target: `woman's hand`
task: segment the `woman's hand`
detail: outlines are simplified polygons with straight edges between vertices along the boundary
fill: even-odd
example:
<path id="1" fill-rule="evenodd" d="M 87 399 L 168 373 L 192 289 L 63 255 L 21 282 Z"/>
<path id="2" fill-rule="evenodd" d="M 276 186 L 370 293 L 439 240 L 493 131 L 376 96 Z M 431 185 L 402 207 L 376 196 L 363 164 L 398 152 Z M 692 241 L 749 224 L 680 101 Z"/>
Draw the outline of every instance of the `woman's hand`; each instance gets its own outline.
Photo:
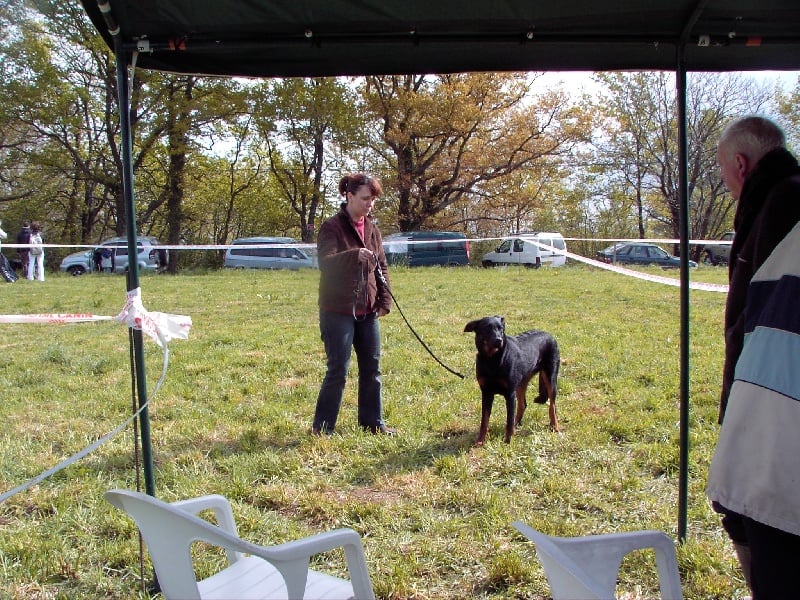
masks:
<path id="1" fill-rule="evenodd" d="M 368 264 L 374 261 L 374 256 L 375 258 L 374 252 L 366 248 L 360 248 L 359 251 L 359 258 L 358 256 L 359 263 L 366 263 Z"/>

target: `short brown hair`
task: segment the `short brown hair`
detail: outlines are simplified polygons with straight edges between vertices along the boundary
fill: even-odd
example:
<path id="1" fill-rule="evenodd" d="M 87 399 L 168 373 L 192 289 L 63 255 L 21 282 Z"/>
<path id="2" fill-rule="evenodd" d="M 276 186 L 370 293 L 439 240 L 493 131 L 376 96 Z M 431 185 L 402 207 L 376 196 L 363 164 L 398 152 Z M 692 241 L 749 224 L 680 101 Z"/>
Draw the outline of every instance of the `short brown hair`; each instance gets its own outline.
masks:
<path id="1" fill-rule="evenodd" d="M 344 196 L 348 193 L 356 193 L 359 188 L 365 185 L 368 186 L 373 197 L 380 197 L 383 191 L 380 181 L 363 173 L 357 173 L 355 174 L 348 174 L 343 177 L 339 184 L 339 191 L 340 195 Z"/>

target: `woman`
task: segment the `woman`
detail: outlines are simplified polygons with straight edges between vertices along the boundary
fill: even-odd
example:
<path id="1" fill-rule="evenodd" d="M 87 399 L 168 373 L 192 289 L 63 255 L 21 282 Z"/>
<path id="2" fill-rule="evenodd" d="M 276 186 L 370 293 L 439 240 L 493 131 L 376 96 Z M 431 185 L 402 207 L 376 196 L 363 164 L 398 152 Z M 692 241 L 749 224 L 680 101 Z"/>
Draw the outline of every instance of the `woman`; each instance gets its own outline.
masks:
<path id="1" fill-rule="evenodd" d="M 391 305 L 387 265 L 380 232 L 369 216 L 375 201 L 383 192 L 379 181 L 364 174 L 348 174 L 340 181 L 339 192 L 344 198 L 340 212 L 324 222 L 320 229 L 317 244 L 319 266 L 321 273 L 319 288 L 319 310 L 320 330 L 327 357 L 327 371 L 319 392 L 312 429 L 314 435 L 333 434 L 341 404 L 352 350 L 356 351 L 359 373 L 358 398 L 358 421 L 360 426 L 374 433 L 393 435 L 395 431 L 384 424 L 382 410 L 380 356 L 380 332 L 378 318 L 389 313 Z"/>
<path id="2" fill-rule="evenodd" d="M 27 280 L 34 280 L 34 275 L 40 281 L 45 281 L 44 270 L 44 254 L 43 241 L 40 226 L 38 222 L 34 222 L 31 226 L 29 257 L 27 276 Z"/>

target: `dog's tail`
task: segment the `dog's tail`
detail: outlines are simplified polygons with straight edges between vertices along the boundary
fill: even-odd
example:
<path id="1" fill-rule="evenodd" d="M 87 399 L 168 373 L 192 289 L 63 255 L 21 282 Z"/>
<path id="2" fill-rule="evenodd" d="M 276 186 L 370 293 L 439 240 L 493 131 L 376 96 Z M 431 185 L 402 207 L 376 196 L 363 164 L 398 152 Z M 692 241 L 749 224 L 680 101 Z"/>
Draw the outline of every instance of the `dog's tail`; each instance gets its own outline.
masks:
<path id="1" fill-rule="evenodd" d="M 558 378 L 560 363 L 560 352 L 556 341 L 553 338 L 552 344 L 548 350 L 547 354 L 543 359 L 543 364 L 539 379 L 539 395 L 535 398 L 534 403 L 543 404 L 547 403 L 549 395 L 547 385 L 542 374 L 547 373 L 552 391 L 553 398 L 555 399 L 557 392 Z"/>

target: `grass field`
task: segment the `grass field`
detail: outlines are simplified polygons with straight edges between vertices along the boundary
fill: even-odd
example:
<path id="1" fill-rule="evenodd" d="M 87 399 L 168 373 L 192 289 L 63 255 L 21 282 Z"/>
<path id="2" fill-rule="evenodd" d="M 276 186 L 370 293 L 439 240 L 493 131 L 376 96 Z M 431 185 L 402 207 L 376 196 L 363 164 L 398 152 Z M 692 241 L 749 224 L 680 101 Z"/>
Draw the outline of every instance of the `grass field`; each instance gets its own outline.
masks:
<path id="1" fill-rule="evenodd" d="M 677 536 L 679 449 L 679 289 L 576 265 L 558 269 L 396 269 L 392 273 L 396 298 L 417 331 L 446 364 L 468 376 L 462 381 L 441 368 L 416 341 L 396 311 L 382 320 L 384 398 L 386 421 L 401 432 L 396 438 L 367 435 L 356 428 L 354 364 L 336 436 L 323 440 L 308 433 L 325 361 L 316 321 L 317 272 L 219 272 L 141 277 L 144 303 L 147 309 L 192 316 L 190 339 L 171 342 L 167 379 L 150 404 L 157 495 L 168 500 L 218 492 L 232 499 L 242 537 L 261 543 L 273 543 L 345 525 L 361 533 L 377 596 L 397 599 L 546 598 L 550 592 L 532 547 L 509 524 L 518 518 L 550 534 L 573 535 L 655 528 Z M 136 530 L 131 521 L 101 498 L 107 488 L 136 488 L 133 432 L 130 428 L 82 460 L 0 505 L 0 598 L 142 598 Z M 2 325 L 0 364 L 0 493 L 28 480 L 112 430 L 131 413 L 131 385 L 127 329 L 113 322 L 64 325 Z M 703 484 L 717 435 L 717 401 L 721 368 L 724 294 L 691 292 L 691 447 L 688 541 L 677 549 L 685 598 L 736 598 L 746 593 L 731 547 L 705 497 Z M 509 446 L 502 442 L 505 407 L 498 397 L 486 447 L 472 449 L 479 422 L 480 396 L 473 374 L 473 335 L 462 333 L 466 321 L 489 314 L 504 314 L 510 334 L 534 327 L 552 331 L 562 348 L 559 407 L 563 434 L 549 432 L 546 407 L 530 405 L 525 422 Z M 46 282 L 0 284 L 4 313 L 87 313 L 116 316 L 125 302 L 123 277 L 90 274 L 78 279 L 50 273 Z M 658 596 L 652 557 L 640 552 L 625 561 L 618 590 L 626 599 Z M 163 358 L 157 344 L 146 340 L 148 388 L 154 390 Z M 702 268 L 692 271 L 692 280 L 725 283 L 724 268 Z M 315 566 L 342 573 L 343 556 L 333 553 Z"/>

